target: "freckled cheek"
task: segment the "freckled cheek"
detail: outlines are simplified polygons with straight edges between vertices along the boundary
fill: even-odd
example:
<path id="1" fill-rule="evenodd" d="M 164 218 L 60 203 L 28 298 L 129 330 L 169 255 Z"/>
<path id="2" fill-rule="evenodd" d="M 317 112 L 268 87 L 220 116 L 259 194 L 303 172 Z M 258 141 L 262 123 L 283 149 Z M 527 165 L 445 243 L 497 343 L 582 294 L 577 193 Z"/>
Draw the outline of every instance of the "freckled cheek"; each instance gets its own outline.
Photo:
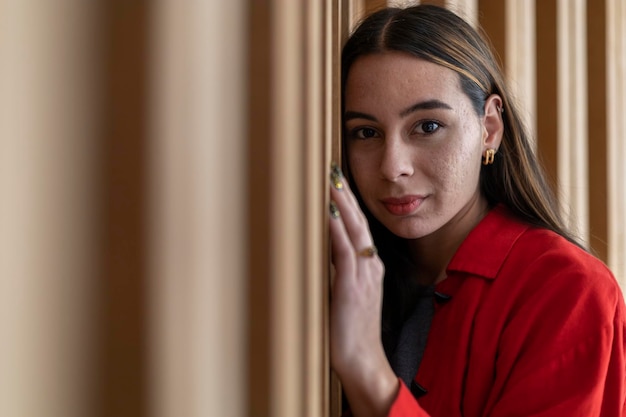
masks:
<path id="1" fill-rule="evenodd" d="M 458 194 L 473 188 L 472 183 L 477 182 L 480 169 L 480 160 L 476 158 L 476 152 L 468 148 L 457 148 L 451 149 L 442 149 L 440 153 L 442 157 L 434 167 L 433 175 L 439 183 L 443 191 L 451 192 Z"/>

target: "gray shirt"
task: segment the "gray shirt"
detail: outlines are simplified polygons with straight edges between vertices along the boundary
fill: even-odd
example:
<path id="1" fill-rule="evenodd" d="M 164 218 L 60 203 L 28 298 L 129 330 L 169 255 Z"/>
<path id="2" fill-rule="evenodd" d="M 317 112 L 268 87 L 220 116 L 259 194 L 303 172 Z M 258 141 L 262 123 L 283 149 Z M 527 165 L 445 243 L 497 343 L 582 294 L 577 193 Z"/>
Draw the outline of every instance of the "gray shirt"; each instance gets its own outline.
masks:
<path id="1" fill-rule="evenodd" d="M 392 368 L 398 377 L 402 379 L 408 387 L 411 387 L 420 365 L 425 347 L 434 312 L 434 286 L 426 287 L 421 291 L 413 311 L 402 327 L 396 348 L 392 356 L 390 361 Z"/>

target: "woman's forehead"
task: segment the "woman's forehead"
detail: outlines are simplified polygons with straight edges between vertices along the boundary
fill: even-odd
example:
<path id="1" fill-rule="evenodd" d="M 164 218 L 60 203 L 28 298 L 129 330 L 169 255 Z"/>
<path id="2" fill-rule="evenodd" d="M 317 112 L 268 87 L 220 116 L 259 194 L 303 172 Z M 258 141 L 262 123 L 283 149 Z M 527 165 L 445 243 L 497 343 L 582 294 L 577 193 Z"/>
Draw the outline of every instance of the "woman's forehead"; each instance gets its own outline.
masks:
<path id="1" fill-rule="evenodd" d="M 393 52 L 387 52 L 363 56 L 356 60 L 350 69 L 346 82 L 345 95 L 346 105 L 365 100 L 392 100 L 397 101 L 408 100 L 442 98 L 463 94 L 461 88 L 458 74 L 450 69 L 414 56 L 405 53 Z"/>

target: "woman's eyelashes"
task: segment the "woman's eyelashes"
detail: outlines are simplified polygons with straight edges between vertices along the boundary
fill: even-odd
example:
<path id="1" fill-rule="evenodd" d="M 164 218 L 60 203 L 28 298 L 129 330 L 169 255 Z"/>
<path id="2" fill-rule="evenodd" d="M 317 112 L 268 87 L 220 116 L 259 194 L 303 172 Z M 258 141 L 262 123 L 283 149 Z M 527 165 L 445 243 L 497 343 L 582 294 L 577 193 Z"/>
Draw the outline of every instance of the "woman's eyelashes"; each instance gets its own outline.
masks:
<path id="1" fill-rule="evenodd" d="M 426 136 L 434 134 L 446 125 L 437 120 L 432 120 L 422 120 L 416 123 L 408 132 L 408 136 L 415 135 Z M 385 136 L 376 129 L 372 127 L 365 126 L 363 127 L 358 127 L 348 130 L 348 135 L 350 139 L 358 139 L 362 140 L 380 138 Z"/>
<path id="2" fill-rule="evenodd" d="M 444 125 L 440 122 L 436 120 L 424 120 L 426 121 L 421 121 L 416 124 L 411 133 L 422 135 L 430 135 L 435 133 L 443 127 Z"/>
<path id="3" fill-rule="evenodd" d="M 352 129 L 349 134 L 350 138 L 357 139 L 368 139 L 380 137 L 380 135 L 376 129 L 369 127 L 357 127 L 359 128 Z"/>

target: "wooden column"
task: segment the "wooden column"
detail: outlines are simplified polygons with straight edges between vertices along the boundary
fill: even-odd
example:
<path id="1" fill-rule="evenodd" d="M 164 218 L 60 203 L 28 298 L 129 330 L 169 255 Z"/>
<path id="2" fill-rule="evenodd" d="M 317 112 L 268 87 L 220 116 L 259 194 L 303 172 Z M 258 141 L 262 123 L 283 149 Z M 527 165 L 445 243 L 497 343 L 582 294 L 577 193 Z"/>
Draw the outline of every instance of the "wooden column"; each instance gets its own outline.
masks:
<path id="1" fill-rule="evenodd" d="M 247 402 L 249 415 L 271 416 L 273 399 L 271 395 L 275 389 L 272 385 L 271 374 L 273 367 L 271 340 L 275 337 L 272 328 L 271 304 L 274 302 L 271 265 L 272 259 L 270 210 L 272 197 L 271 190 L 272 178 L 269 174 L 271 167 L 273 133 L 271 128 L 272 96 L 272 28 L 274 24 L 270 11 L 272 2 L 267 0 L 248 3 L 247 23 L 249 32 L 248 43 L 248 120 L 246 124 L 249 137 L 246 143 L 248 164 L 246 183 L 249 191 L 248 201 L 255 202 L 255 208 L 246 213 L 249 228 L 247 232 L 250 248 L 247 261 L 248 266 L 247 277 L 255 276 L 255 280 L 249 279 L 247 293 L 248 314 L 246 318 L 249 328 L 247 332 L 248 346 L 247 357 L 248 369 Z"/>
<path id="2" fill-rule="evenodd" d="M 149 201 L 149 284 L 148 299 L 150 348 L 148 352 L 149 374 L 149 416 L 247 416 L 246 324 L 247 306 L 246 292 L 248 247 L 246 234 L 248 205 L 259 208 L 248 196 L 246 176 L 247 167 L 246 152 L 246 3 L 242 0 L 183 3 L 172 0 L 158 2 L 152 14 L 150 44 L 151 55 L 149 79 L 150 93 Z"/>
<path id="3" fill-rule="evenodd" d="M 505 13 L 506 19 L 505 48 L 504 60 L 506 64 L 504 69 L 509 81 L 512 93 L 517 101 L 525 123 L 529 130 L 532 140 L 536 138 L 537 111 L 536 86 L 536 36 L 535 5 L 533 1 L 523 0 L 507 0 Z"/>
<path id="4" fill-rule="evenodd" d="M 413 3 L 420 4 L 430 4 L 439 6 L 444 7 L 448 4 L 448 0 L 418 0 L 420 1 L 416 1 Z M 405 1 L 401 0 L 392 0 L 392 1 L 400 6 L 405 6 L 410 2 Z"/>
<path id="5" fill-rule="evenodd" d="M 558 84 L 558 76 L 557 53 L 558 49 L 557 34 L 557 0 L 542 0 L 536 9 L 536 47 L 537 105 L 536 113 L 537 121 L 537 136 L 536 141 L 538 156 L 546 170 L 554 188 L 557 187 L 557 166 L 558 162 L 557 141 L 558 128 L 557 121 L 557 115 L 560 103 L 557 98 Z"/>
<path id="6" fill-rule="evenodd" d="M 558 72 L 557 87 L 557 99 L 559 103 L 557 114 L 558 127 L 557 132 L 558 146 L 557 144 L 558 158 L 557 171 L 562 208 L 569 225 L 580 237 L 583 242 L 589 241 L 588 211 L 588 192 L 587 127 L 587 74 L 585 4 L 583 0 L 558 0 L 557 5 L 557 68 Z"/>
<path id="7" fill-rule="evenodd" d="M 0 415 L 27 417 L 72 417 L 95 416 L 96 358 L 94 353 L 98 322 L 95 318 L 100 295 L 98 289 L 100 212 L 99 207 L 100 125 L 100 65 L 99 8 L 97 3 L 74 0 L 47 2 L 32 0 L 8 1 L 0 0 L 0 173 L 0 339 Z"/>
<path id="8" fill-rule="evenodd" d="M 380 9 L 386 7 L 388 2 L 385 0 L 365 0 L 365 14 L 368 14 L 372 12 Z"/>
<path id="9" fill-rule="evenodd" d="M 609 157 L 608 153 L 609 133 L 608 84 L 607 80 L 608 68 L 607 21 L 608 13 L 606 0 L 587 2 L 586 12 L 587 16 L 587 65 L 588 117 L 589 121 L 588 128 L 589 150 L 588 154 L 589 174 L 589 203 L 590 245 L 593 252 L 603 260 L 608 263 L 608 227 L 609 217 L 608 208 L 609 200 L 608 191 Z"/>
<path id="10" fill-rule="evenodd" d="M 507 20 L 506 7 L 507 2 L 500 0 L 479 0 L 479 23 L 481 27 L 487 35 L 502 67 L 506 67 L 507 63 L 506 60 L 507 56 L 506 51 L 506 38 L 507 34 L 506 29 Z"/>
<path id="11" fill-rule="evenodd" d="M 563 212 L 570 226 L 580 237 L 583 242 L 588 242 L 588 188 L 586 79 L 587 75 L 586 48 L 586 31 L 584 5 L 581 1 L 564 2 L 560 1 L 543 1 L 537 4 L 536 14 L 537 32 L 537 146 L 538 152 L 555 184 L 561 203 Z"/>
<path id="12" fill-rule="evenodd" d="M 105 2 L 102 7 L 101 22 L 104 49 L 101 62 L 103 74 L 103 99 L 101 149 L 102 158 L 100 187 L 102 204 L 101 245 L 99 330 L 98 416 L 141 417 L 146 415 L 147 297 L 146 197 L 147 159 L 148 146 L 147 133 L 148 91 L 147 78 L 149 6 L 143 2 L 124 3 L 120 2 Z"/>
<path id="13" fill-rule="evenodd" d="M 533 137 L 536 130 L 536 62 L 535 38 L 536 28 L 534 3 L 526 0 L 479 0 L 479 22 L 489 38 L 506 75 L 514 98 Z"/>
<path id="14" fill-rule="evenodd" d="M 325 2 L 305 2 L 306 6 L 303 18 L 305 51 L 304 90 L 305 97 L 303 105 L 305 118 L 303 141 L 304 164 L 302 170 L 304 191 L 303 200 L 305 225 L 303 238 L 304 242 L 303 278 L 304 288 L 304 326 L 305 330 L 303 338 L 304 352 L 304 410 L 303 417 L 314 417 L 326 415 L 329 411 L 330 377 L 328 346 L 328 296 L 329 288 L 327 218 L 328 208 L 327 189 L 327 176 L 332 136 L 326 134 L 326 125 L 330 125 L 333 119 L 329 112 L 337 109 L 327 102 L 325 92 L 326 80 L 332 78 L 332 69 L 327 66 L 327 49 L 333 50 L 326 40 L 333 37 L 328 31 L 327 22 L 335 13 Z"/>
<path id="15" fill-rule="evenodd" d="M 338 150 L 339 136 L 339 55 L 342 34 L 347 34 L 353 4 L 347 1 L 318 2 L 262 1 L 249 2 L 249 21 L 250 29 L 248 64 L 249 69 L 248 146 L 248 182 L 249 201 L 253 203 L 248 213 L 249 268 L 248 317 L 249 322 L 248 345 L 249 380 L 248 391 L 249 414 L 257 416 L 325 415 L 329 410 L 327 331 L 328 286 L 327 277 L 327 178 L 332 147 Z M 328 133 L 335 135 L 332 141 Z"/>
<path id="16" fill-rule="evenodd" d="M 607 102 L 608 126 L 608 194 L 609 198 L 608 251 L 608 263 L 622 284 L 622 288 L 626 288 L 626 260 L 624 255 L 626 251 L 626 166 L 624 162 L 626 158 L 626 115 L 626 5 L 620 0 L 606 1 L 607 39 Z"/>
<path id="17" fill-rule="evenodd" d="M 453 11 L 466 20 L 475 27 L 477 24 L 479 19 L 479 15 L 478 10 L 479 0 L 446 0 L 446 7 Z"/>

